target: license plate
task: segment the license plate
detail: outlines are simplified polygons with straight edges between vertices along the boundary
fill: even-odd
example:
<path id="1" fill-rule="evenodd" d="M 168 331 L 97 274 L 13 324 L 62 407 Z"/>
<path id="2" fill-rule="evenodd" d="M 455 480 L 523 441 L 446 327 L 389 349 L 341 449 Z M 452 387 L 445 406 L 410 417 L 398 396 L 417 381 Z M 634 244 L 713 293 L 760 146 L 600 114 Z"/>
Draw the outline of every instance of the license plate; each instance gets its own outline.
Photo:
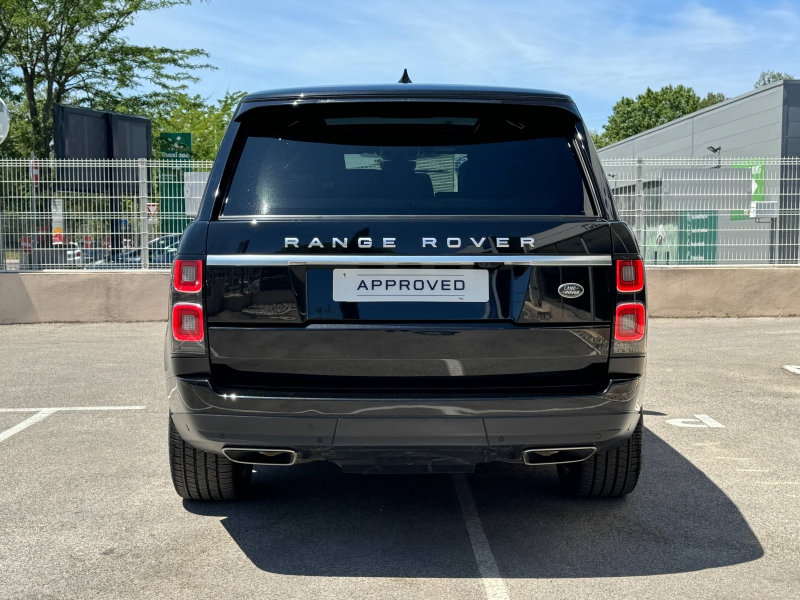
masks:
<path id="1" fill-rule="evenodd" d="M 449 269 L 334 269 L 333 274 L 333 300 L 339 302 L 487 302 L 489 298 L 488 270 Z"/>

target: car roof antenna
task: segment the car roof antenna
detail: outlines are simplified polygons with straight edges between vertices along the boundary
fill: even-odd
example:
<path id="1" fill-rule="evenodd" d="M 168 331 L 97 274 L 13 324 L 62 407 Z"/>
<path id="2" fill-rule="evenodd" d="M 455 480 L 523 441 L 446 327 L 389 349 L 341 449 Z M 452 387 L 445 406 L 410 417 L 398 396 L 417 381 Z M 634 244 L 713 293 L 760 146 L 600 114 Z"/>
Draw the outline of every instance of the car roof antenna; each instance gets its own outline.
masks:
<path id="1" fill-rule="evenodd" d="M 408 74 L 407 69 L 406 70 L 405 68 L 402 76 L 398 83 L 407 84 L 412 83 L 412 82 Z"/>

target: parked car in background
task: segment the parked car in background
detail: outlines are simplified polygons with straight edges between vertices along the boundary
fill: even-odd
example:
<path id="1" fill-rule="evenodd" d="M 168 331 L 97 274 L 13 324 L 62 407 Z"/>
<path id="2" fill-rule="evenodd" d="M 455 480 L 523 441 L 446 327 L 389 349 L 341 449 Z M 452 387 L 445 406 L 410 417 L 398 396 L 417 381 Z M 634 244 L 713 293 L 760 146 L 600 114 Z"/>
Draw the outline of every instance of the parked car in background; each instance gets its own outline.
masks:
<path id="1" fill-rule="evenodd" d="M 90 265 L 105 258 L 109 251 L 105 248 L 92 245 L 87 245 L 85 242 L 81 244 L 81 256 L 83 265 Z"/>
<path id="2" fill-rule="evenodd" d="M 35 246 L 33 250 L 34 259 L 33 262 L 41 268 L 51 268 L 60 269 L 66 267 L 74 267 L 82 265 L 82 250 L 76 242 L 67 242 L 66 244 L 59 242 L 55 242 L 50 245 Z"/>
<path id="3" fill-rule="evenodd" d="M 183 234 L 169 234 L 150 241 L 148 245 L 149 266 L 155 268 L 169 266 L 174 260 Z M 123 268 L 140 268 L 142 261 L 141 249 L 119 249 L 115 255 L 113 250 L 108 253 L 106 257 L 92 264 L 92 268 L 106 269 Z"/>
<path id="4" fill-rule="evenodd" d="M 83 264 L 83 254 L 82 249 L 78 243 L 74 242 L 69 242 L 66 247 L 67 247 L 66 256 L 66 261 L 68 266 L 79 266 Z"/>
<path id="5" fill-rule="evenodd" d="M 149 247 L 151 250 L 156 252 L 168 250 L 176 250 L 180 243 L 182 236 L 181 232 L 174 234 L 170 234 L 154 239 L 149 242 Z"/>

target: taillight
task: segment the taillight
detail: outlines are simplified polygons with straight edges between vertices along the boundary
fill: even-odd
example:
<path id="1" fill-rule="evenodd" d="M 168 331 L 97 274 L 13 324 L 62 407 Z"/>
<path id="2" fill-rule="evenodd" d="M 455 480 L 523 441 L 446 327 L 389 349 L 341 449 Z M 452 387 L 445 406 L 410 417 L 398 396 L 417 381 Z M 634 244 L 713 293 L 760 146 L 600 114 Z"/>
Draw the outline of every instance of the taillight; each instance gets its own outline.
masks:
<path id="1" fill-rule="evenodd" d="M 626 303 L 618 305 L 616 309 L 615 328 L 615 339 L 624 342 L 632 342 L 641 340 L 644 336 L 645 332 L 646 315 L 644 305 L 640 303 Z"/>
<path id="2" fill-rule="evenodd" d="M 174 354 L 205 354 L 206 350 L 204 339 L 204 315 L 201 294 L 203 281 L 202 260 L 175 259 L 173 265 L 173 289 L 171 293 L 171 325 L 173 337 L 172 350 Z"/>
<path id="3" fill-rule="evenodd" d="M 177 259 L 174 261 L 173 274 L 173 284 L 174 288 L 177 292 L 188 293 L 195 293 L 200 291 L 202 287 L 202 261 L 198 260 L 185 260 Z"/>
<path id="4" fill-rule="evenodd" d="M 172 309 L 172 329 L 174 340 L 181 342 L 202 342 L 204 338 L 203 311 L 202 306 L 198 304 L 184 303 L 176 303 Z"/>
<path id="5" fill-rule="evenodd" d="M 644 265 L 641 259 L 633 260 L 617 260 L 616 267 L 617 291 L 621 292 L 638 292 L 642 290 L 644 286 Z"/>

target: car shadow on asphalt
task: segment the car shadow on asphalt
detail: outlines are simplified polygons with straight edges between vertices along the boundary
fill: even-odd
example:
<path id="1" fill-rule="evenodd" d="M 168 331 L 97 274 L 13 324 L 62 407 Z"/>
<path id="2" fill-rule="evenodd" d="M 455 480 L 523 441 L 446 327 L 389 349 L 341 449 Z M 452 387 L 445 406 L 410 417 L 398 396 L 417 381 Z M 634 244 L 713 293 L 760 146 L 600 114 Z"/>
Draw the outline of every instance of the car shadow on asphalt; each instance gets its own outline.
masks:
<path id="1" fill-rule="evenodd" d="M 619 577 L 688 572 L 754 561 L 763 555 L 763 548 L 734 503 L 707 476 L 656 435 L 646 430 L 645 467 L 637 490 L 626 498 L 610 500 L 577 500 L 562 494 L 554 467 L 533 467 L 496 463 L 479 466 L 468 479 L 490 546 L 503 578 Z M 450 475 L 345 475 L 333 464 L 314 463 L 290 468 L 257 467 L 250 501 L 214 504 L 184 501 L 187 512 L 218 519 L 237 545 L 257 568 L 274 573 L 310 576 L 364 577 L 479 577 L 478 571 Z"/>

